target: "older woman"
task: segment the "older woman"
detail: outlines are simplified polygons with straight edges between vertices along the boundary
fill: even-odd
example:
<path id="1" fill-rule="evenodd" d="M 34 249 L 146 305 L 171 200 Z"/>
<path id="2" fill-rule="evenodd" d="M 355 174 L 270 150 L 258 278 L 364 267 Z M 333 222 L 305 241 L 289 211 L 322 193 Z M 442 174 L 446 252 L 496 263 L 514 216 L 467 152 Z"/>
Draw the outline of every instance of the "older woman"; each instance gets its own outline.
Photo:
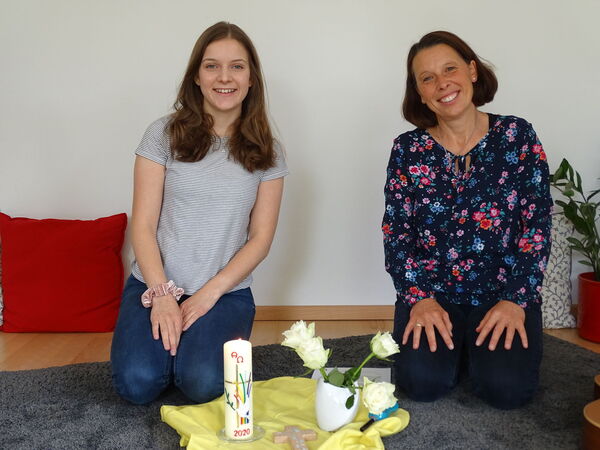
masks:
<path id="1" fill-rule="evenodd" d="M 456 385 L 461 372 L 468 371 L 476 395 L 497 408 L 508 409 L 519 407 L 531 399 L 537 387 L 542 350 L 540 290 L 550 246 L 551 208 L 548 168 L 544 151 L 531 125 L 521 118 L 487 113 L 477 109 L 494 98 L 498 83 L 492 71 L 463 40 L 449 32 L 437 31 L 426 35 L 410 49 L 407 62 L 407 82 L 402 114 L 418 128 L 400 135 L 394 142 L 388 167 L 385 191 L 386 207 L 383 223 L 386 268 L 392 277 L 397 293 L 394 323 L 394 338 L 403 345 L 394 367 L 396 385 L 412 399 L 430 402 L 446 394 Z"/>

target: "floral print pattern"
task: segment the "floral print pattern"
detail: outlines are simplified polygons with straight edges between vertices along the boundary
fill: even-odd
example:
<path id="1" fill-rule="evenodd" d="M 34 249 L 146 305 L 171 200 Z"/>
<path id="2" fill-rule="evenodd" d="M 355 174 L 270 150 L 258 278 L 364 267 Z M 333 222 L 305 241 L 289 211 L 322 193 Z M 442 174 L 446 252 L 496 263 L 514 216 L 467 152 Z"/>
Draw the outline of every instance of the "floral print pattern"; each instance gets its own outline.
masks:
<path id="1" fill-rule="evenodd" d="M 552 201 L 549 191 L 549 170 L 543 148 L 531 125 L 523 119 L 512 116 L 490 116 L 490 127 L 487 134 L 469 153 L 471 165 L 456 173 L 457 160 L 465 160 L 445 150 L 426 130 L 418 129 L 402 134 L 394 141 L 388 166 L 385 193 L 386 206 L 382 226 L 387 271 L 392 276 L 399 300 L 411 305 L 425 298 L 433 297 L 439 300 L 477 305 L 488 299 L 500 299 L 512 301 L 523 307 L 539 306 L 541 288 L 550 248 L 551 211 Z"/>

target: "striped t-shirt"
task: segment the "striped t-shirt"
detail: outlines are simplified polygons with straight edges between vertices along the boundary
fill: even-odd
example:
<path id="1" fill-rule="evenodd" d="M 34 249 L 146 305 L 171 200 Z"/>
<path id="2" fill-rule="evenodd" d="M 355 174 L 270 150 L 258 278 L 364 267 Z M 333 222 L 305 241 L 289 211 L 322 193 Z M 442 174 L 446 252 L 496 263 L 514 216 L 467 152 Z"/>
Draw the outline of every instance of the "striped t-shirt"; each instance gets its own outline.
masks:
<path id="1" fill-rule="evenodd" d="M 263 171 L 259 170 L 251 173 L 228 156 L 228 138 L 216 138 L 205 158 L 196 162 L 181 162 L 172 158 L 168 133 L 166 129 L 170 116 L 165 116 L 152 123 L 146 131 L 135 153 L 166 167 L 162 205 L 157 230 L 157 240 L 167 280 L 171 279 L 189 295 L 193 294 L 227 265 L 247 241 L 250 215 L 256 199 L 259 183 L 288 175 L 288 169 L 281 149 L 276 142 L 275 148 L 277 155 L 275 167 Z M 230 291 L 239 290 L 250 286 L 252 279 L 251 274 Z M 131 269 L 133 276 L 144 283 L 143 276 L 135 260 Z"/>

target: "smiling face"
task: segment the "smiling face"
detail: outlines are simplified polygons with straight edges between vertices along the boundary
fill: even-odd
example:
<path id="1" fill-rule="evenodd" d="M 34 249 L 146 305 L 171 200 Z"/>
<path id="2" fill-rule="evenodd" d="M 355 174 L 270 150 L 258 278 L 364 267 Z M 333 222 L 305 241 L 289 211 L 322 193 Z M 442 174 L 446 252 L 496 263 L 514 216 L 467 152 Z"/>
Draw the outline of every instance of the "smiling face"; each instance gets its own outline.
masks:
<path id="1" fill-rule="evenodd" d="M 451 47 L 445 44 L 439 44 L 419 51 L 414 58 L 412 68 L 416 82 L 417 90 L 423 103 L 437 116 L 438 120 L 450 120 L 459 118 L 467 111 L 476 106 L 472 103 L 473 93 L 473 84 L 476 80 L 477 74 L 475 62 L 466 63 L 460 55 Z"/>
<path id="2" fill-rule="evenodd" d="M 206 48 L 195 81 L 200 88 L 204 98 L 204 111 L 210 114 L 216 121 L 225 116 L 236 118 L 241 115 L 242 103 L 246 96 L 251 85 L 250 76 L 250 68 L 248 52 L 240 42 L 234 39 L 227 38 L 212 42 Z"/>

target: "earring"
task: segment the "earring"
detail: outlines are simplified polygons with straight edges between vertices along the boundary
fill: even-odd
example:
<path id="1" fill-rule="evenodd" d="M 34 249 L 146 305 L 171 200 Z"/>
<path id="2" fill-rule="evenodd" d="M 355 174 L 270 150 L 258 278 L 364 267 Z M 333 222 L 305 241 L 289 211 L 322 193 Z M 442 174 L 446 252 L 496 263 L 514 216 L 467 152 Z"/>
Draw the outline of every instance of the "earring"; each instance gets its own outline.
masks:
<path id="1" fill-rule="evenodd" d="M 472 79 L 472 82 L 476 82 L 477 80 L 476 76 L 475 78 L 474 76 Z"/>

